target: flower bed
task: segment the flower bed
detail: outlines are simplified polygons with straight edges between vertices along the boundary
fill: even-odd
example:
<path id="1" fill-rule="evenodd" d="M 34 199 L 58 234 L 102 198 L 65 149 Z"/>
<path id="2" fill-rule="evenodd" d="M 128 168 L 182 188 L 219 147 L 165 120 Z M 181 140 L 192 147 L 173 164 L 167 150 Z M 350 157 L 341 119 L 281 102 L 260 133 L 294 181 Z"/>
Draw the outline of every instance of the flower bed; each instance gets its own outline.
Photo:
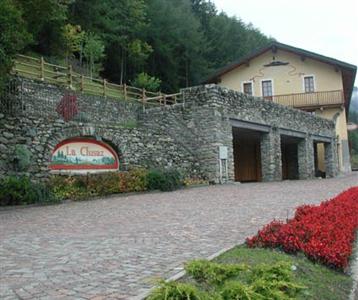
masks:
<path id="1" fill-rule="evenodd" d="M 249 247 L 263 247 L 280 248 L 289 253 L 304 252 L 306 256 L 311 259 L 339 269 L 347 267 L 350 255 L 351 255 L 356 231 L 358 228 L 358 187 L 354 187 L 342 193 L 330 200 L 323 202 L 319 206 L 305 205 L 297 207 L 294 218 L 289 220 L 285 223 L 275 220 L 265 226 L 253 237 L 247 239 L 246 242 Z"/>
<path id="2" fill-rule="evenodd" d="M 55 175 L 51 177 L 50 184 L 51 188 L 59 199 L 69 199 L 76 200 L 87 199 L 94 196 L 101 196 L 120 193 L 139 192 L 150 190 L 172 191 L 180 188 L 183 184 L 182 176 L 178 171 L 169 169 L 167 170 L 156 170 L 134 169 L 127 172 L 112 172 L 100 174 L 74 175 Z"/>
<path id="3" fill-rule="evenodd" d="M 43 204 L 57 203 L 67 199 L 76 200 L 82 200 L 100 196 L 122 193 L 150 191 L 151 190 L 172 191 L 180 188 L 184 185 L 184 181 L 180 172 L 172 169 L 158 170 L 135 169 L 125 172 L 113 172 L 93 174 L 73 175 L 52 175 L 48 182 L 38 183 L 32 182 L 29 177 L 22 176 L 16 176 L 0 178 L 0 206 L 12 205 Z M 186 182 L 195 182 L 188 179 Z"/>

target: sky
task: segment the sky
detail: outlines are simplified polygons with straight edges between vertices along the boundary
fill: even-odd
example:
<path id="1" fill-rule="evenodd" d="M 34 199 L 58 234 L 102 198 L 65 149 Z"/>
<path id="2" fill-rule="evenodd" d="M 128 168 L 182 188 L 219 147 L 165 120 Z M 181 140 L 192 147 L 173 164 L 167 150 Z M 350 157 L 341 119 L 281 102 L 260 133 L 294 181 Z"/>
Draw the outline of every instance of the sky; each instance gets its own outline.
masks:
<path id="1" fill-rule="evenodd" d="M 314 52 L 346 62 L 358 66 L 358 0 L 298 0 L 273 0 L 269 1 L 263 0 L 213 0 L 219 11 L 223 11 L 229 15 L 238 17 L 246 23 L 251 23 L 265 34 L 274 38 L 279 42 Z M 354 85 L 358 85 L 357 78 Z"/>

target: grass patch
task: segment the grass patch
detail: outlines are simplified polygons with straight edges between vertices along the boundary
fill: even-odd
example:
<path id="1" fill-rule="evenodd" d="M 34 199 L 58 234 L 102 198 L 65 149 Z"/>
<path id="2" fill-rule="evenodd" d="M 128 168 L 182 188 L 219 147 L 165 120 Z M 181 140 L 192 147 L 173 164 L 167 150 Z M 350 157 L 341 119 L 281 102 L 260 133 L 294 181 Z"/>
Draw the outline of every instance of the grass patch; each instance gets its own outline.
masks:
<path id="1" fill-rule="evenodd" d="M 147 300 L 247 300 L 344 300 L 349 298 L 353 282 L 352 278 L 345 274 L 309 260 L 302 254 L 290 255 L 278 250 L 259 248 L 248 248 L 244 245 L 240 245 L 221 255 L 212 261 L 204 260 L 196 260 L 188 262 L 185 266 L 186 275 L 178 281 L 160 282 L 147 298 Z"/>
<path id="2" fill-rule="evenodd" d="M 281 262 L 286 262 L 297 267 L 297 269 L 293 272 L 295 280 L 301 284 L 307 287 L 307 289 L 301 292 L 297 299 L 315 299 L 319 300 L 323 299 L 328 300 L 344 300 L 348 299 L 352 285 L 352 279 L 347 275 L 324 266 L 318 263 L 315 263 L 307 259 L 303 254 L 293 255 L 289 255 L 277 250 L 258 248 L 248 248 L 244 245 L 240 245 L 216 258 L 214 261 L 221 264 L 245 264 L 250 266 L 254 266 L 262 264 L 266 264 L 270 265 Z M 192 282 L 190 278 L 186 277 L 183 281 Z"/>

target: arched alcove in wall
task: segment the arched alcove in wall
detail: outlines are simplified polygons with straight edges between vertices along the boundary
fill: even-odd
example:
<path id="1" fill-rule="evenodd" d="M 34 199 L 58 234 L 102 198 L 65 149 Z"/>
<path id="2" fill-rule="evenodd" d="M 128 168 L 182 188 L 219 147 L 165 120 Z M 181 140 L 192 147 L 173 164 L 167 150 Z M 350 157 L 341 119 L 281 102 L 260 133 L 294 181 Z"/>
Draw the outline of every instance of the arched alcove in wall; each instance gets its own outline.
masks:
<path id="1" fill-rule="evenodd" d="M 108 171 L 115 171 L 119 169 L 120 157 L 117 147 L 111 142 L 103 139 L 97 136 L 89 136 L 79 136 L 67 138 L 56 144 L 51 153 L 48 166 L 51 171 L 56 172 L 83 173 L 92 173 Z"/>
<path id="2" fill-rule="evenodd" d="M 114 171 L 119 169 L 122 164 L 123 157 L 118 144 L 112 131 L 105 128 L 85 125 L 81 126 L 70 124 L 70 126 L 54 128 L 50 135 L 45 156 L 48 163 L 48 169 L 54 172 L 72 172 L 81 173 L 81 169 L 84 173 L 93 172 Z M 72 162 L 79 164 L 75 168 L 68 166 L 69 161 L 65 162 L 69 157 Z M 91 159 L 85 165 L 84 160 L 86 156 Z M 95 162 L 99 166 L 92 167 Z M 61 164 L 62 161 L 66 164 Z M 81 162 L 84 167 L 81 167 Z M 107 163 L 107 166 L 102 165 Z"/>

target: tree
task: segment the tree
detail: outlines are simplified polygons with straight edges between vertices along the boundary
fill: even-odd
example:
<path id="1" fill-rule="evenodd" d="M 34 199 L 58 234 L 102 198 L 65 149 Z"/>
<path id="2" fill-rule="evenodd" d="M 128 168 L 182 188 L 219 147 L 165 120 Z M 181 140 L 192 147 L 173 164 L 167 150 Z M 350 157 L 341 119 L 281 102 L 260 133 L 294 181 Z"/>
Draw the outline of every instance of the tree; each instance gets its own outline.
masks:
<path id="1" fill-rule="evenodd" d="M 358 130 L 354 130 L 349 132 L 349 139 L 353 155 L 358 155 Z"/>
<path id="2" fill-rule="evenodd" d="M 207 35 L 209 34 L 210 26 L 211 19 L 215 17 L 217 14 L 217 10 L 215 6 L 215 4 L 210 1 L 200 0 L 191 0 L 192 10 L 195 15 L 199 21 L 201 25 L 201 30 Z"/>
<path id="3" fill-rule="evenodd" d="M 157 78 L 151 76 L 146 73 L 143 72 L 143 73 L 138 74 L 134 81 L 133 80 L 132 85 L 136 87 L 143 88 L 149 91 L 155 92 L 159 91 L 161 82 L 161 80 Z"/>
<path id="4" fill-rule="evenodd" d="M 16 36 L 13 48 L 15 53 L 28 44 L 27 36 L 33 36 L 31 49 L 43 55 L 68 58 L 72 53 L 82 61 L 82 53 L 85 57 L 92 73 L 97 72 L 95 64 L 104 63 L 101 75 L 116 83 L 134 82 L 139 78 L 139 74 L 149 74 L 161 80 L 161 86 L 164 92 L 176 92 L 179 88 L 199 84 L 215 70 L 243 57 L 256 48 L 266 46 L 271 40 L 251 24 L 247 24 L 235 17 L 229 17 L 224 13 L 219 13 L 212 1 L 202 0 L 40 0 L 1 0 L 0 13 L 3 19 L 0 35 L 10 32 Z M 17 8 L 8 14 L 2 6 L 11 5 Z M 1 64 L 0 68 L 8 69 L 7 64 Z M 84 32 L 91 32 L 84 39 Z M 10 20 L 11 16 L 16 19 Z"/>
<path id="5" fill-rule="evenodd" d="M 0 0 L 0 89 L 4 88 L 5 83 L 9 72 L 12 66 L 12 60 L 18 52 L 22 50 L 31 40 L 31 35 L 27 32 L 25 23 L 22 17 L 22 11 L 16 5 L 13 0 Z"/>
<path id="6" fill-rule="evenodd" d="M 147 36 L 147 40 L 154 50 L 150 58 L 147 70 L 152 74 L 162 79 L 163 83 L 162 87 L 165 92 L 176 91 L 181 87 L 194 84 L 207 72 L 206 67 L 207 63 L 200 54 L 205 46 L 205 41 L 202 34 L 199 29 L 200 24 L 192 12 L 191 5 L 188 0 L 152 0 L 148 2 L 148 17 L 151 21 L 148 27 Z"/>
<path id="7" fill-rule="evenodd" d="M 74 23 L 82 24 L 82 27 L 99 35 L 104 42 L 106 49 L 105 76 L 115 81 L 122 83 L 130 77 L 134 77 L 136 70 L 136 64 L 145 60 L 150 51 L 150 47 L 143 39 L 142 33 L 147 23 L 146 14 L 146 6 L 144 0 L 104 0 L 100 1 L 94 0 L 76 0 L 71 7 L 71 18 Z"/>
<path id="8" fill-rule="evenodd" d="M 200 21 L 201 25 L 201 30 L 204 34 L 205 38 L 207 42 L 202 54 L 209 65 L 210 72 L 222 67 L 247 55 L 255 49 L 266 46 L 272 39 L 267 37 L 251 24 L 245 24 L 243 21 L 236 17 L 228 17 L 224 12 L 218 13 L 215 6 L 211 1 L 201 0 L 191 0 L 193 10 L 195 14 Z"/>
<path id="9" fill-rule="evenodd" d="M 138 39 L 136 39 L 129 43 L 128 47 L 128 55 L 129 57 L 136 66 L 143 66 L 148 58 L 149 56 L 153 51 L 152 47 L 148 44 Z"/>
<path id="10" fill-rule="evenodd" d="M 102 58 L 103 60 L 104 54 L 104 45 L 102 41 L 99 37 L 99 36 L 93 33 L 90 32 L 86 34 L 85 38 L 85 42 L 84 46 L 83 51 L 84 58 L 88 61 L 90 72 L 90 76 L 92 77 L 95 70 L 96 63 L 100 62 Z"/>
<path id="11" fill-rule="evenodd" d="M 161 78 L 163 82 L 162 86 L 164 91 L 176 91 L 182 87 L 199 84 L 209 75 L 217 69 L 241 58 L 257 48 L 265 46 L 271 41 L 257 29 L 251 25 L 247 25 L 239 19 L 233 17 L 229 17 L 224 13 L 218 13 L 216 7 L 211 1 L 199 0 L 149 0 L 147 16 L 150 21 L 147 33 L 147 41 L 153 48 L 153 52 L 148 61 L 147 72 Z"/>
<path id="12" fill-rule="evenodd" d="M 351 108 L 349 112 L 349 116 L 348 121 L 353 123 L 358 124 L 358 111 L 355 111 Z"/>
<path id="13" fill-rule="evenodd" d="M 83 46 L 85 39 L 85 32 L 80 28 L 82 27 L 78 25 L 66 24 L 63 29 L 63 33 L 65 46 L 66 58 L 68 62 L 69 57 L 75 53 L 80 53 L 80 56 L 82 56 Z"/>
<path id="14" fill-rule="evenodd" d="M 14 0 L 16 2 L 23 12 L 23 18 L 26 23 L 28 32 L 32 33 L 33 39 L 33 44 L 32 46 L 34 50 L 47 55 L 56 55 L 63 56 L 63 27 L 67 22 L 68 6 L 75 1 L 73 0 Z"/>

